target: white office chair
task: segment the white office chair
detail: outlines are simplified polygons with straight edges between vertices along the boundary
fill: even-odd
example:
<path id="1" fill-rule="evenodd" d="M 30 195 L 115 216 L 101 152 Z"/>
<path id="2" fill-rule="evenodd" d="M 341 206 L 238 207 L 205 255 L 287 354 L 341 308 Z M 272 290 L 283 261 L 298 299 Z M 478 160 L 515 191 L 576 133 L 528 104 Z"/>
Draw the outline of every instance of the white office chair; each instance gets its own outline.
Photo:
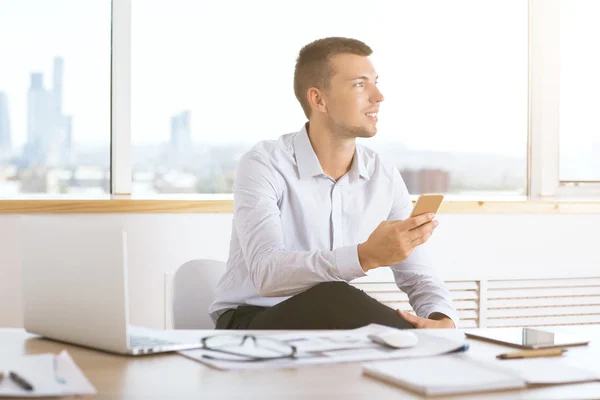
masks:
<path id="1" fill-rule="evenodd" d="M 207 259 L 197 259 L 186 262 L 178 268 L 174 275 L 172 289 L 172 320 L 174 329 L 214 329 L 214 324 L 208 313 L 208 308 L 213 301 L 215 296 L 215 288 L 220 278 L 225 272 L 226 264 L 220 261 Z"/>

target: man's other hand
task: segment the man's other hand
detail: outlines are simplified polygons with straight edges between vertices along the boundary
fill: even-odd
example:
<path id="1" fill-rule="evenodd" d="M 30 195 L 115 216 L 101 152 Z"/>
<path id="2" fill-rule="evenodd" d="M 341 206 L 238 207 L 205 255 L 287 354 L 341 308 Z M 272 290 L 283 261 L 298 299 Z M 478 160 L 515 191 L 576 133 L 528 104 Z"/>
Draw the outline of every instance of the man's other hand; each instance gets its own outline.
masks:
<path id="1" fill-rule="evenodd" d="M 437 318 L 433 319 L 422 318 L 402 311 L 398 309 L 396 311 L 399 316 L 407 321 L 412 324 L 415 328 L 420 329 L 443 328 L 456 328 L 454 322 L 448 317 L 442 314 L 438 313 L 434 313 L 430 316 Z"/>

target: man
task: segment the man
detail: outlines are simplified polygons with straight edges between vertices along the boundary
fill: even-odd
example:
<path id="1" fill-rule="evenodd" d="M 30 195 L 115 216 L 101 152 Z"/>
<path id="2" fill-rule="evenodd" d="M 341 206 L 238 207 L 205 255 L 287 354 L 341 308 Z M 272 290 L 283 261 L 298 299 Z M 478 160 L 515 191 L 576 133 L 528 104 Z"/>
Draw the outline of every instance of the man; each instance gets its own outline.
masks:
<path id="1" fill-rule="evenodd" d="M 294 76 L 294 91 L 309 122 L 298 132 L 284 135 L 277 140 L 260 142 L 240 159 L 233 187 L 234 209 L 231 243 L 227 269 L 216 288 L 216 299 L 209 309 L 217 329 L 349 329 L 375 323 L 401 328 L 434 328 L 455 327 L 456 313 L 446 287 L 435 275 L 421 245 L 427 241 L 438 223 L 431 214 L 409 218 L 412 207 L 406 187 L 397 169 L 384 164 L 374 151 L 356 144 L 356 137 L 370 138 L 376 134 L 379 107 L 384 98 L 377 86 L 377 74 L 369 58 L 372 49 L 359 40 L 332 37 L 314 41 L 300 50 Z M 405 292 L 418 316 L 395 311 L 347 283 L 366 274 L 367 270 L 391 265 L 398 287 Z"/>

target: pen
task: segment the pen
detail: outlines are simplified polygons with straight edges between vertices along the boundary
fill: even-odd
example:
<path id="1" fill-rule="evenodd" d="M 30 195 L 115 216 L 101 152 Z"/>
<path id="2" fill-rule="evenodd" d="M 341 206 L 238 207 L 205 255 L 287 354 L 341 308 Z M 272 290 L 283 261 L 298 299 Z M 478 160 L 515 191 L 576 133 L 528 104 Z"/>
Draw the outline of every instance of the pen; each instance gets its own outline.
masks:
<path id="1" fill-rule="evenodd" d="M 10 379 L 23 389 L 28 391 L 32 391 L 33 387 L 30 383 L 13 371 L 12 370 L 9 374 Z"/>
<path id="2" fill-rule="evenodd" d="M 550 349 L 543 349 L 527 350 L 501 354 L 496 357 L 499 359 L 521 359 L 525 358 L 546 357 L 559 356 L 568 350 L 567 349 L 555 348 Z"/>

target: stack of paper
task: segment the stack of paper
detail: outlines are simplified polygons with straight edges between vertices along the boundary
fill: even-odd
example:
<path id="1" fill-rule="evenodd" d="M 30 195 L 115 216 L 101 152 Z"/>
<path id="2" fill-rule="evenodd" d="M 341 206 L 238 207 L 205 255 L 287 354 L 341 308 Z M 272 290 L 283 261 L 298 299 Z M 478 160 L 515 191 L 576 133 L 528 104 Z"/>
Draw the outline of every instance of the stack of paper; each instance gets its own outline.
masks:
<path id="1" fill-rule="evenodd" d="M 75 363 L 67 352 L 63 352 L 57 356 L 53 354 L 45 354 L 25 356 L 14 358 L 5 358 L 0 361 L 0 371 L 4 371 L 4 377 L 0 383 L 0 397 L 41 397 L 75 395 L 89 395 L 97 393 L 95 389 Z M 34 390 L 25 390 L 8 377 L 9 371 L 13 371 L 30 383 Z"/>
<path id="2" fill-rule="evenodd" d="M 600 373 L 593 370 L 587 370 L 576 365 L 567 357 L 550 357 L 546 358 L 538 358 L 507 360 L 490 360 L 486 362 L 491 364 L 512 370 L 526 381 L 528 385 L 551 385 L 577 383 L 596 381 L 600 381 Z"/>
<path id="3" fill-rule="evenodd" d="M 475 359 L 465 354 L 460 355 L 450 355 L 428 358 L 420 358 L 381 362 L 375 362 L 363 365 L 363 373 L 424 395 L 440 395 L 523 388 L 528 386 L 578 383 L 600 380 L 600 374 L 596 372 L 585 370 L 569 364 L 565 359 L 559 357 L 552 359 L 533 359 L 502 361 Z"/>
<path id="4" fill-rule="evenodd" d="M 382 362 L 367 364 L 363 366 L 363 373 L 424 395 L 440 395 L 522 388 L 526 387 L 525 381 L 509 370 L 489 368 L 474 360 L 464 356 L 454 355 L 429 358 L 422 358 L 408 359 L 400 361 Z"/>

